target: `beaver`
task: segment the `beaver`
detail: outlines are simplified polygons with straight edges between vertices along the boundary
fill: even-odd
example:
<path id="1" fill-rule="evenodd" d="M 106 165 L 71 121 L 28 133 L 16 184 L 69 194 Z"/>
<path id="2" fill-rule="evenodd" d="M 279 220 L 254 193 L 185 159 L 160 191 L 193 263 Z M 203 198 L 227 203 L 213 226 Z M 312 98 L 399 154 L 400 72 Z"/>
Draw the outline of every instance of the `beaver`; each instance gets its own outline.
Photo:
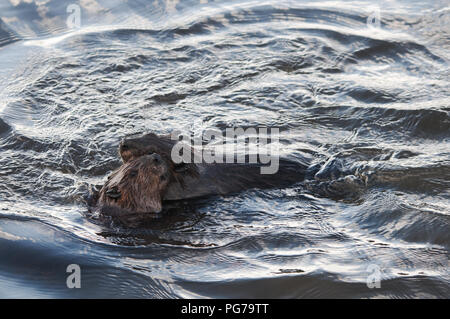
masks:
<path id="1" fill-rule="evenodd" d="M 162 209 L 162 198 L 169 182 L 169 167 L 159 154 L 155 153 L 140 156 L 129 160 L 122 165 L 109 176 L 107 181 L 102 187 L 99 192 L 95 194 L 95 207 L 102 215 L 117 216 L 123 216 L 137 214 L 156 213 L 160 213 Z"/>
<path id="2" fill-rule="evenodd" d="M 170 135 L 157 135 L 153 133 L 149 133 L 136 137 L 124 138 L 119 145 L 119 154 L 124 164 L 148 154 L 159 154 L 168 168 L 168 183 L 164 192 L 161 196 L 166 201 L 187 199 L 212 195 L 224 195 L 254 188 L 263 189 L 285 187 L 304 180 L 310 162 L 305 158 L 294 161 L 279 158 L 279 170 L 274 174 L 261 174 L 261 168 L 262 164 L 258 163 L 221 163 L 207 163 L 203 160 L 186 163 L 175 163 L 171 158 L 171 152 L 178 140 L 171 139 Z M 190 150 L 195 158 L 199 154 L 192 146 Z"/>

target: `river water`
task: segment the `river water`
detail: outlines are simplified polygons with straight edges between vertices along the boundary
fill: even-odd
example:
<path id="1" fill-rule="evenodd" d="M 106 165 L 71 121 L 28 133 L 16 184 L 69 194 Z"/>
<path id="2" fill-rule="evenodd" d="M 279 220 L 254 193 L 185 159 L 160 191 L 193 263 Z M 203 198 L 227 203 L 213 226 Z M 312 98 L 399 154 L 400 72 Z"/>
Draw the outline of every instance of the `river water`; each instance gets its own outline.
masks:
<path id="1" fill-rule="evenodd" d="M 450 68 L 450 8 L 447 1 L 193 1 L 51 1 L 0 0 L 0 297 L 63 298 L 79 297 L 210 298 L 222 297 L 289 298 L 439 298 L 450 297 L 449 251 L 450 245 Z M 91 185 L 100 184 L 120 163 L 116 149 L 121 138 L 139 132 L 167 133 L 183 127 L 196 134 L 206 127 L 248 127 L 252 126 L 281 128 L 282 156 L 294 160 L 307 156 L 320 172 L 313 178 L 285 188 L 265 190 L 254 189 L 234 194 L 181 202 L 138 229 L 106 224 L 90 219 L 83 199 Z M 81 288 L 67 288 L 68 266 L 79 265 Z"/>

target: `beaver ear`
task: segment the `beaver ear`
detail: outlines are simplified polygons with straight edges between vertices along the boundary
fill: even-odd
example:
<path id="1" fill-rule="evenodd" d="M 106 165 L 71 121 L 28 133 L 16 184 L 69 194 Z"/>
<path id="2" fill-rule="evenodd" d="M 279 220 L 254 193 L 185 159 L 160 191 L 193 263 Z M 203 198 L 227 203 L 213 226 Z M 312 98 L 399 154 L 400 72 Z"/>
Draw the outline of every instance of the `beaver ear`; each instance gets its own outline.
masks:
<path id="1" fill-rule="evenodd" d="M 106 195 L 110 198 L 115 199 L 119 198 L 121 195 L 120 191 L 116 188 L 111 188 L 113 189 L 110 189 L 106 191 Z"/>

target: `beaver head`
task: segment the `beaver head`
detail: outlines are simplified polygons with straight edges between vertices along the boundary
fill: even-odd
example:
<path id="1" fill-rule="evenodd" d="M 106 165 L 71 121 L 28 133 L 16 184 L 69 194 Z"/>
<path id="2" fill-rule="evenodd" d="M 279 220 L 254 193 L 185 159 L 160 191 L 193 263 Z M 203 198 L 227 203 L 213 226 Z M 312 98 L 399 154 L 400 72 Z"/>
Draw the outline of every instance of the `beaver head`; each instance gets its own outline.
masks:
<path id="1" fill-rule="evenodd" d="M 146 154 L 156 153 L 160 155 L 169 166 L 169 173 L 171 182 L 180 183 L 178 184 L 183 185 L 183 181 L 186 176 L 198 177 L 198 167 L 193 163 L 174 163 L 171 158 L 172 149 L 178 141 L 171 139 L 169 135 L 165 135 L 159 136 L 153 133 L 149 133 L 147 134 L 135 137 L 126 138 L 121 141 L 119 145 L 119 154 L 125 164 L 130 161 Z M 191 154 L 194 154 L 193 149 Z"/>
<path id="2" fill-rule="evenodd" d="M 143 155 L 132 159 L 125 163 L 108 177 L 108 180 L 99 192 L 99 196 L 98 205 L 116 208 L 132 213 L 159 213 L 162 209 L 162 198 L 169 181 L 169 167 L 166 161 L 157 153 Z"/>
<path id="3" fill-rule="evenodd" d="M 121 141 L 119 145 L 119 153 L 124 163 L 128 162 L 128 161 L 143 155 L 150 153 L 157 153 L 169 159 L 170 157 L 171 150 L 175 142 L 171 140 L 168 136 L 160 137 L 152 133 L 141 136 L 129 138 L 126 138 Z"/>

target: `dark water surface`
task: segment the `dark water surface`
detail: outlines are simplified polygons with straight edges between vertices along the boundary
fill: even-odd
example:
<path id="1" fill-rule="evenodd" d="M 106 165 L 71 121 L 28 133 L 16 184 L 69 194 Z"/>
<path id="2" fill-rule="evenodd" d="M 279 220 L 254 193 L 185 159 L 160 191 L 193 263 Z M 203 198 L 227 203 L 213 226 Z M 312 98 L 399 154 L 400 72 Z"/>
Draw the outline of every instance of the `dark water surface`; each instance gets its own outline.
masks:
<path id="1" fill-rule="evenodd" d="M 450 297 L 449 253 L 450 243 L 450 68 L 450 9 L 448 1 L 224 1 L 81 1 L 80 28 L 69 30 L 66 24 L 68 1 L 41 1 L 37 4 L 16 0 L 0 0 L 0 297 L 138 297 L 161 298 L 184 297 L 353 297 Z M 149 131 L 164 133 L 185 127 L 195 133 L 207 127 L 260 126 L 281 128 L 282 155 L 293 160 L 307 155 L 320 171 L 313 179 L 283 189 L 251 190 L 234 195 L 183 202 L 141 227 L 132 229 L 100 223 L 89 218 L 83 198 L 91 184 L 102 184 L 108 174 L 120 164 L 116 149 L 121 138 L 133 133 Z M 66 266 L 77 263 L 81 269 L 81 289 L 66 288 Z M 368 288 L 367 282 L 377 269 L 381 275 L 381 288 Z M 369 18 L 379 4 L 381 24 Z"/>

